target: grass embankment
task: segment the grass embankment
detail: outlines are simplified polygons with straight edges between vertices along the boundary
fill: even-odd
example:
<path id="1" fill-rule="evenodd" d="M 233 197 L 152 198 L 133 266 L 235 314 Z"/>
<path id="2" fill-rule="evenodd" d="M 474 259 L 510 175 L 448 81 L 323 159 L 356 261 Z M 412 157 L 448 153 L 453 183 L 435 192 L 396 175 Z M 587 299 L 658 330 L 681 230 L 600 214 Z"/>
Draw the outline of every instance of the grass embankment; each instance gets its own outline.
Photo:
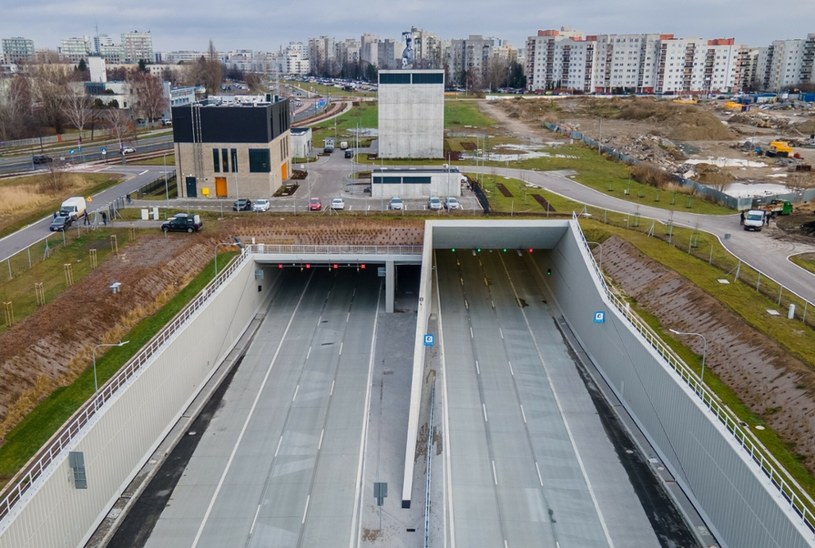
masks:
<path id="1" fill-rule="evenodd" d="M 129 161 L 129 164 L 140 165 L 161 166 L 165 166 L 169 169 L 174 169 L 175 165 L 175 154 L 168 154 L 165 156 L 160 156 L 155 158 L 141 159 L 136 159 Z"/>
<path id="2" fill-rule="evenodd" d="M 727 276 L 721 270 L 700 259 L 690 256 L 679 248 L 635 230 L 603 224 L 596 220 L 582 218 L 581 223 L 584 229 L 587 239 L 601 242 L 611 235 L 616 235 L 626 240 L 647 256 L 684 277 L 738 315 L 749 325 L 770 337 L 811 367 L 815 367 L 815 338 L 811 329 L 798 323 L 794 327 L 783 317 L 773 317 L 763 312 L 769 308 L 775 308 L 778 304 L 756 292 L 754 288 L 742 283 L 721 284 L 716 280 Z M 815 477 L 804 467 L 791 444 L 784 441 L 770 427 L 762 430 L 754 429 L 756 425 L 764 425 L 764 419 L 752 411 L 732 388 L 720 379 L 711 368 L 705 368 L 704 382 L 746 425 L 767 449 L 811 496 L 815 496 Z M 629 301 L 639 316 L 657 332 L 663 334 L 663 341 L 677 352 L 697 373 L 701 373 L 701 356 L 688 349 L 681 340 L 667 335 L 667 326 L 662 325 L 657 318 L 638 306 L 636 302 Z M 709 236 L 710 245 L 719 245 L 715 239 Z"/>
<path id="3" fill-rule="evenodd" d="M 89 367 L 71 385 L 57 389 L 28 415 L 6 436 L 4 444 L 0 448 L 0 483 L 5 484 L 36 452 L 94 392 L 93 370 L 89 362 Z M 212 280 L 214 272 L 214 261 L 210 261 L 198 275 L 155 314 L 139 323 L 123 338 L 130 341 L 127 345 L 108 349 L 106 353 L 97 355 L 97 376 L 100 387 L 110 378 Z M 220 265 L 226 265 L 236 252 L 219 253 Z"/>
<path id="4" fill-rule="evenodd" d="M 0 193 L 4 197 L 0 202 L 0 237 L 3 237 L 39 220 L 57 210 L 66 197 L 93 195 L 121 182 L 121 177 L 116 177 L 106 174 L 86 174 L 63 172 L 51 172 L 0 180 Z"/>
<path id="5" fill-rule="evenodd" d="M 334 98 L 341 97 L 374 97 L 378 94 L 373 91 L 347 91 L 341 88 L 334 87 L 333 85 L 325 85 L 316 83 L 293 81 L 285 81 L 286 84 L 299 89 L 303 91 L 313 93 L 321 96 Z"/>
<path id="6" fill-rule="evenodd" d="M 70 264 L 73 283 L 78 283 L 93 270 L 90 250 L 95 249 L 97 264 L 101 264 L 114 252 L 112 236 L 116 235 L 116 244 L 120 252 L 124 250 L 128 242 L 129 229 L 109 229 L 86 230 L 79 235 L 76 230 L 52 234 L 46 241 L 38 243 L 31 247 L 31 266 L 28 262 L 29 253 L 18 253 L 11 261 L 11 269 L 14 276 L 8 280 L 8 268 L 3 271 L 3 280 L 0 284 L 0 302 L 12 302 L 14 321 L 18 323 L 34 312 L 39 307 L 34 285 L 41 283 L 44 303 L 50 302 L 66 289 L 66 264 Z M 0 334 L 9 328 L 4 322 L 0 327 Z M 44 257 L 48 248 L 48 258 Z"/>
<path id="7" fill-rule="evenodd" d="M 317 150 L 322 150 L 325 138 L 336 138 L 335 146 L 339 148 L 339 142 L 344 140 L 348 141 L 349 145 L 353 146 L 354 135 L 357 127 L 361 130 L 368 129 L 376 129 L 378 125 L 378 108 L 376 103 L 361 103 L 352 108 L 347 112 L 334 118 L 320 122 L 312 127 L 312 146 Z M 361 134 L 360 139 L 360 146 L 369 146 L 371 141 L 370 137 L 363 138 Z"/>

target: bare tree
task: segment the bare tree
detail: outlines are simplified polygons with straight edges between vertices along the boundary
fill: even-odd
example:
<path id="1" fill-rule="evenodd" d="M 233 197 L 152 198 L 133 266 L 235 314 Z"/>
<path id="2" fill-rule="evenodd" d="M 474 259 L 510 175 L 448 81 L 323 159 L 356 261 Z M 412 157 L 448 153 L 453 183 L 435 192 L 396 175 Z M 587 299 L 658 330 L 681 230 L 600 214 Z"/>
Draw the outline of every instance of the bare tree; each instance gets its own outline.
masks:
<path id="1" fill-rule="evenodd" d="M 118 142 L 120 150 L 124 148 L 123 142 L 135 132 L 135 127 L 131 118 L 124 112 L 117 108 L 111 108 L 104 111 L 104 117 L 108 124 L 112 135 Z"/>
<path id="2" fill-rule="evenodd" d="M 29 79 L 22 75 L 16 75 L 9 82 L 7 94 L 0 94 L 0 139 L 7 140 L 28 137 L 34 135 L 33 98 Z"/>
<path id="3" fill-rule="evenodd" d="M 139 72 L 131 74 L 130 80 L 131 88 L 137 98 L 133 108 L 138 114 L 152 124 L 156 120 L 160 119 L 167 107 L 167 102 L 161 80 L 147 72 Z"/>
<path id="4" fill-rule="evenodd" d="M 58 134 L 63 132 L 65 120 L 63 111 L 62 98 L 69 93 L 67 82 L 64 73 L 41 68 L 35 71 L 33 78 L 34 97 L 42 119 L 45 124 L 53 127 Z"/>
<path id="5" fill-rule="evenodd" d="M 84 128 L 91 120 L 93 104 L 91 98 L 80 91 L 79 93 L 71 93 L 62 97 L 63 113 L 68 120 L 79 132 L 79 136 L 81 141 Z"/>

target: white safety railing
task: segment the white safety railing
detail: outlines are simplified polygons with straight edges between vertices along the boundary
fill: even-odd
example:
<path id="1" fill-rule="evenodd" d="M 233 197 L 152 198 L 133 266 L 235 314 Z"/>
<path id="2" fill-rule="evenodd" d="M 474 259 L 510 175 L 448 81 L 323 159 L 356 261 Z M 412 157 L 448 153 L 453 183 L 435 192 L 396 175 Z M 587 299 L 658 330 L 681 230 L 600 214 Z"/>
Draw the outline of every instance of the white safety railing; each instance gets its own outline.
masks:
<path id="1" fill-rule="evenodd" d="M 655 332 L 633 312 L 628 304 L 610 290 L 599 267 L 595 261 L 589 245 L 578 223 L 574 223 L 591 260 L 591 264 L 599 279 L 607 297 L 618 310 L 646 340 L 654 350 L 658 352 L 733 436 L 766 475 L 791 507 L 794 512 L 802 518 L 803 522 L 811 531 L 815 532 L 815 520 L 811 508 L 815 507 L 815 502 L 771 453 L 752 433 L 742 427 L 742 422 L 733 411 L 719 401 L 718 397 L 701 380 L 698 374 L 679 357 L 670 347 L 665 344 L 660 336 Z"/>
<path id="2" fill-rule="evenodd" d="M 264 254 L 303 255 L 312 254 L 323 255 L 340 254 L 363 255 L 415 255 L 422 256 L 422 245 L 409 246 L 377 245 L 290 245 L 264 244 L 260 243 L 245 246 L 251 253 Z"/>
<path id="3" fill-rule="evenodd" d="M 33 484 L 91 420 L 97 411 L 110 399 L 168 342 L 213 295 L 239 267 L 249 257 L 248 253 L 243 253 L 237 257 L 180 312 L 108 381 L 71 417 L 59 431 L 54 434 L 21 471 L 16 474 L 0 494 L 0 522 L 5 518 Z"/>

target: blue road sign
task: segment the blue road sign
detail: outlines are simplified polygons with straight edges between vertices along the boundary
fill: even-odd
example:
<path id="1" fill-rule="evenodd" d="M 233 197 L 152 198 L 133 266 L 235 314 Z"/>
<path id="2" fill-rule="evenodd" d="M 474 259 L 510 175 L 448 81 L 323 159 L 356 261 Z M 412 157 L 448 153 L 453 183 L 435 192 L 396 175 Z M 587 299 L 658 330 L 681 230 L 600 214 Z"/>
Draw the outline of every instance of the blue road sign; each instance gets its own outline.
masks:
<path id="1" fill-rule="evenodd" d="M 425 334 L 424 337 L 424 346 L 428 347 L 432 347 L 434 344 L 434 335 L 432 334 Z"/>
<path id="2" fill-rule="evenodd" d="M 605 312 L 603 311 L 596 311 L 594 314 L 594 323 L 600 324 L 604 323 L 605 319 Z"/>
<path id="3" fill-rule="evenodd" d="M 75 150 L 73 149 L 71 149 L 70 152 L 71 155 L 74 155 L 75 154 Z"/>

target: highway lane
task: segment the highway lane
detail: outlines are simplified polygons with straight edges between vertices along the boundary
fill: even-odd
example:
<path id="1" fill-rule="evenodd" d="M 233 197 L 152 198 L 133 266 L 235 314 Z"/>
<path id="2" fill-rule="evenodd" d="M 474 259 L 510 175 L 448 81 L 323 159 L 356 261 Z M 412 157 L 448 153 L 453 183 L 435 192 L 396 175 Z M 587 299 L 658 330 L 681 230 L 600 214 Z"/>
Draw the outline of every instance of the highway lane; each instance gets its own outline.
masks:
<path id="1" fill-rule="evenodd" d="M 452 544 L 460 546 L 656 546 L 658 540 L 601 424 L 559 333 L 555 330 L 551 312 L 540 287 L 539 276 L 524 259 L 512 253 L 485 252 L 479 255 L 436 251 L 436 257 L 444 366 L 450 461 L 446 501 Z"/>
<path id="2" fill-rule="evenodd" d="M 162 177 L 165 170 L 162 166 L 131 166 L 87 165 L 75 170 L 88 173 L 99 173 L 122 174 L 124 177 L 124 181 L 92 196 L 94 201 L 89 205 L 89 211 L 94 211 L 158 178 Z M 31 245 L 44 239 L 50 235 L 49 226 L 53 216 L 49 215 L 12 234 L 0 239 L 0 262 Z M 171 177 L 175 168 L 167 167 L 167 176 Z"/>
<path id="3" fill-rule="evenodd" d="M 363 423 L 366 414 L 380 290 L 376 272 L 317 269 L 308 274 L 292 270 L 284 272 L 285 279 L 215 416 L 150 536 L 147 546 L 348 546 L 358 531 Z"/>

